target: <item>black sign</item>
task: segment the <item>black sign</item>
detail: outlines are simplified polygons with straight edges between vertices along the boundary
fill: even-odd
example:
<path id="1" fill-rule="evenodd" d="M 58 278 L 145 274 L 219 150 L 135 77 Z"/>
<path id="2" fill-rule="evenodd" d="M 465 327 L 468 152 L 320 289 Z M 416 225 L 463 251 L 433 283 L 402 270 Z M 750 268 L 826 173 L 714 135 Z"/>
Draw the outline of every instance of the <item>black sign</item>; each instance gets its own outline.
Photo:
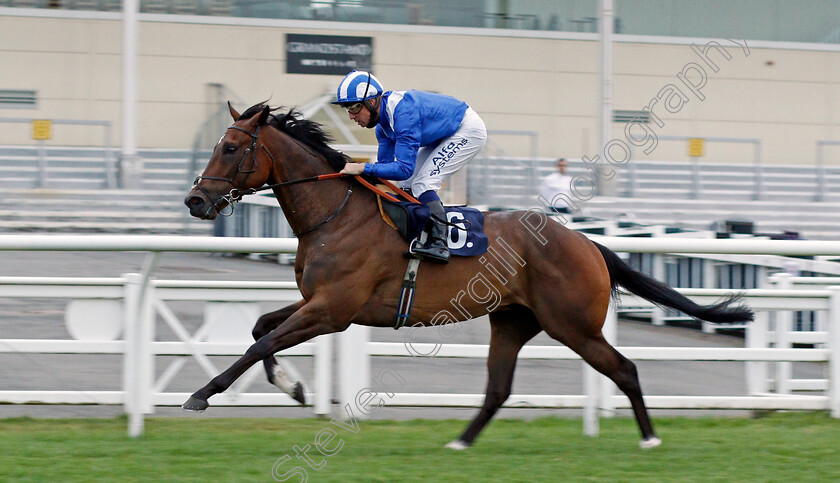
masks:
<path id="1" fill-rule="evenodd" d="M 323 35 L 293 34 L 286 34 L 287 73 L 334 75 L 342 75 L 354 70 L 370 70 L 372 66 L 372 37 L 333 36 Z"/>

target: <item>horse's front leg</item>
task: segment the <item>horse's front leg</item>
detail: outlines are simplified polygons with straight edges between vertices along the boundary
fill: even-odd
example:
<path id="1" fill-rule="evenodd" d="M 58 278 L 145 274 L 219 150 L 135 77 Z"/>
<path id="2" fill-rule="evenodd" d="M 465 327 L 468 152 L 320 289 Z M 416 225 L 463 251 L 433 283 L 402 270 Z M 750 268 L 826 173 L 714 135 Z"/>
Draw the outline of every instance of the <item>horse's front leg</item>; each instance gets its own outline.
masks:
<path id="1" fill-rule="evenodd" d="M 345 318 L 330 313 L 326 305 L 311 300 L 294 313 L 281 325 L 254 343 L 239 360 L 226 370 L 214 378 L 206 385 L 194 393 L 182 407 L 186 410 L 195 411 L 202 411 L 209 406 L 208 399 L 212 396 L 228 389 L 232 383 L 257 362 L 271 356 L 277 352 L 309 340 L 317 336 L 343 330 L 349 325 L 349 317 Z M 334 322 L 347 319 L 347 322 Z"/>
<path id="2" fill-rule="evenodd" d="M 275 356 L 271 355 L 263 359 L 263 363 L 268 381 L 279 388 L 301 404 L 305 404 L 304 388 L 302 381 L 292 381 L 278 362 Z M 283 323 L 306 303 L 304 299 L 279 310 L 262 315 L 258 320 L 253 329 L 252 334 L 255 341 L 257 341 L 275 329 Z"/>

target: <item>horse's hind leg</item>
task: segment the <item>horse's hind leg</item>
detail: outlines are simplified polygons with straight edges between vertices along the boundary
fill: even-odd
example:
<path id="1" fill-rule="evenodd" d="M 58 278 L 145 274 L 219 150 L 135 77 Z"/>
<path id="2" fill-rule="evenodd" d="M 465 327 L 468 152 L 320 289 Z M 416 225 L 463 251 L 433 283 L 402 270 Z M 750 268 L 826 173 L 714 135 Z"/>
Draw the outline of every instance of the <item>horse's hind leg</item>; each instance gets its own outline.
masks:
<path id="1" fill-rule="evenodd" d="M 656 437 L 644 402 L 641 388 L 635 364 L 621 354 L 605 340 L 600 332 L 596 335 L 588 336 L 578 331 L 571 336 L 568 330 L 561 339 L 549 332 L 551 336 L 562 342 L 581 356 L 592 367 L 612 380 L 629 399 L 636 420 L 642 435 L 641 448 L 651 448 L 661 445 L 661 440 Z"/>
<path id="2" fill-rule="evenodd" d="M 491 337 L 487 362 L 488 372 L 488 377 L 485 400 L 482 408 L 460 438 L 447 444 L 447 448 L 460 450 L 470 446 L 474 440 L 510 395 L 517 356 L 522 346 L 542 330 L 531 311 L 524 307 L 517 307 L 512 309 L 503 309 L 489 315 L 491 327 Z"/>

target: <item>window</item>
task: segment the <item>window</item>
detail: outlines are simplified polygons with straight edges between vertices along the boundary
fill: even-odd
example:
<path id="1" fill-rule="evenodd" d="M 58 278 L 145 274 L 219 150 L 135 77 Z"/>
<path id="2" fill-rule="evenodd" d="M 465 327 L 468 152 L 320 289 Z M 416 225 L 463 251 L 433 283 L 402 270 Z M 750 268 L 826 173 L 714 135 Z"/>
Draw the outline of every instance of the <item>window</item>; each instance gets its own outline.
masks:
<path id="1" fill-rule="evenodd" d="M 37 92 L 33 90 L 22 90 L 0 89 L 0 108 L 14 108 L 35 109 L 37 106 Z"/>
<path id="2" fill-rule="evenodd" d="M 649 122 L 649 112 L 642 110 L 613 110 L 613 122 L 622 123 L 636 122 L 647 123 Z"/>

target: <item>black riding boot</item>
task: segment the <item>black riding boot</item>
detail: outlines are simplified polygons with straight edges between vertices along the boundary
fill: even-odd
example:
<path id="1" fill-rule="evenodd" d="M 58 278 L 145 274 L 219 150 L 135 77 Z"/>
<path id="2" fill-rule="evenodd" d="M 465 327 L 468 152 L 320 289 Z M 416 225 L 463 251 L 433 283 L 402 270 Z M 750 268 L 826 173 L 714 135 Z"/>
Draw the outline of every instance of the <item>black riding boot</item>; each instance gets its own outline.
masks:
<path id="1" fill-rule="evenodd" d="M 431 225 L 426 243 L 420 247 L 415 247 L 411 252 L 412 255 L 423 260 L 428 260 L 444 264 L 448 263 L 450 256 L 450 252 L 447 243 L 448 236 L 447 231 L 447 226 L 442 222 L 437 220 L 446 220 L 446 214 L 443 206 L 441 200 L 434 200 L 425 204 L 429 207 L 431 216 L 429 222 Z"/>

